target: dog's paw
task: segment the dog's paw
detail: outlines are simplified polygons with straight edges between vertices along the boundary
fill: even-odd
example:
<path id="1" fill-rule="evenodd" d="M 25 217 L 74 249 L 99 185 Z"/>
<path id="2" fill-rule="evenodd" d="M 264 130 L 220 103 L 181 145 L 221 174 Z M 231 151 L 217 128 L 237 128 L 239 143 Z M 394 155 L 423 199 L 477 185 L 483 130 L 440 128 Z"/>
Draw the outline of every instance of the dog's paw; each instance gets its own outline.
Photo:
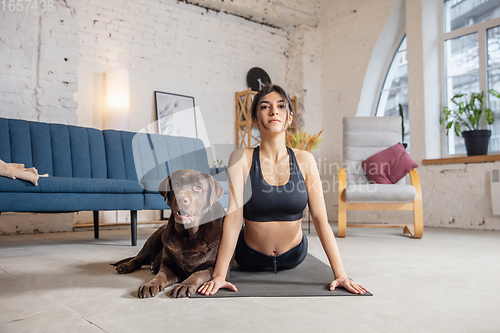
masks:
<path id="1" fill-rule="evenodd" d="M 153 280 L 146 284 L 140 287 L 138 291 L 138 297 L 141 298 L 149 298 L 154 297 L 164 290 L 164 287 L 159 283 L 155 280 L 153 278 Z"/>
<path id="2" fill-rule="evenodd" d="M 170 297 L 177 298 L 182 298 L 189 297 L 194 294 L 197 290 L 197 286 L 196 285 L 188 284 L 183 284 L 181 283 L 174 287 L 170 293 Z"/>
<path id="3" fill-rule="evenodd" d="M 116 267 L 116 271 L 120 274 L 125 274 L 130 273 L 136 270 L 137 270 L 136 264 L 135 266 L 133 262 L 126 262 L 121 264 Z"/>

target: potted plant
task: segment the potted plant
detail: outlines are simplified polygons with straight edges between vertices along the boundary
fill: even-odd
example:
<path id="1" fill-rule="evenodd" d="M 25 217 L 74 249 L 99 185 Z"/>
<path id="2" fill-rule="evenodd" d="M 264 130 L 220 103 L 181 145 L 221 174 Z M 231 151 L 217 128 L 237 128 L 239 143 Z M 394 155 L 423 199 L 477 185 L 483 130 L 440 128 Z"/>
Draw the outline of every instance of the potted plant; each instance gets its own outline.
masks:
<path id="1" fill-rule="evenodd" d="M 448 136 L 450 128 L 454 127 L 455 135 L 460 136 L 461 132 L 465 142 L 467 156 L 482 155 L 487 155 L 489 141 L 491 134 L 490 130 L 480 129 L 480 122 L 484 119 L 490 126 L 494 121 L 494 114 L 490 109 L 486 108 L 484 98 L 484 92 L 482 91 L 479 93 L 471 93 L 470 99 L 466 98 L 467 94 L 456 94 L 450 101 L 457 106 L 459 110 L 452 110 L 445 106 L 442 111 L 440 119 L 440 124 L 444 124 Z M 491 89 L 487 92 L 500 99 L 500 94 L 496 91 Z M 463 97 L 465 99 L 461 101 L 456 100 Z"/>
<path id="2" fill-rule="evenodd" d="M 301 129 L 293 131 L 288 131 L 286 139 L 286 145 L 290 147 L 299 149 L 309 151 L 309 152 L 314 149 L 319 148 L 319 144 L 323 138 L 320 138 L 323 128 L 319 133 L 312 135 Z"/>
<path id="3" fill-rule="evenodd" d="M 323 129 L 316 134 L 311 134 L 301 129 L 296 130 L 292 130 L 286 132 L 286 146 L 303 150 L 310 152 L 311 150 L 319 148 L 319 144 L 322 140 L 321 135 L 324 129 Z M 303 217 L 309 214 L 309 205 L 306 214 L 306 210 L 303 211 Z M 308 216 L 308 229 L 310 232 L 310 219 Z"/>

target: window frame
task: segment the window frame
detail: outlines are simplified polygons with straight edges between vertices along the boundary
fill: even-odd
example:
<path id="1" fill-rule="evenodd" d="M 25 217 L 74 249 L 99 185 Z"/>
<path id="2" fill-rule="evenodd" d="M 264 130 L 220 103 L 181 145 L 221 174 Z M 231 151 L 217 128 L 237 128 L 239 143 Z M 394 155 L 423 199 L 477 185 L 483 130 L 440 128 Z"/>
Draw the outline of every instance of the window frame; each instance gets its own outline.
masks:
<path id="1" fill-rule="evenodd" d="M 500 18 L 496 18 L 469 26 L 460 28 L 449 32 L 445 32 L 445 20 L 444 16 L 445 12 L 445 4 L 446 0 L 441 0 L 441 5 L 439 9 L 439 20 L 441 31 L 439 35 L 440 37 L 440 68 L 441 106 L 438 113 L 441 114 L 442 108 L 447 105 L 446 75 L 445 42 L 448 40 L 475 33 L 478 35 L 478 47 L 479 67 L 478 71 L 479 75 L 479 86 L 481 91 L 488 91 L 487 60 L 487 30 L 500 25 Z M 448 154 L 448 138 L 445 131 L 441 131 L 441 157 L 453 157 L 466 156 L 466 154 Z M 454 132 L 450 131 L 449 136 L 455 136 Z M 486 103 L 488 103 L 488 99 L 486 99 Z"/>
<path id="2" fill-rule="evenodd" d="M 391 66 L 393 62 L 397 52 L 403 40 L 406 36 L 406 29 L 403 29 L 398 35 L 394 44 L 391 49 L 390 56 L 391 57 L 387 57 L 386 62 L 384 65 L 384 71 L 385 75 L 383 75 L 379 81 L 377 91 L 378 96 L 376 101 L 373 105 L 371 114 L 373 116 L 377 116 L 377 111 L 379 106 L 383 88 L 387 78 Z"/>

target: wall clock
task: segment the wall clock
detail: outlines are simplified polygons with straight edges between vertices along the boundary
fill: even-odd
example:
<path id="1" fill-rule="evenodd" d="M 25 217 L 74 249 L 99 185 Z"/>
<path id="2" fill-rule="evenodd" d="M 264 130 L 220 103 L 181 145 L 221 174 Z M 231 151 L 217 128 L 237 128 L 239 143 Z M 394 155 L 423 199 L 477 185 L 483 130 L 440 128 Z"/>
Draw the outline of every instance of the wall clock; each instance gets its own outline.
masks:
<path id="1" fill-rule="evenodd" d="M 256 67 L 253 68 L 248 71 L 247 76 L 247 83 L 248 87 L 250 87 L 252 91 L 258 91 L 264 86 L 271 83 L 271 80 L 269 76 L 263 69 Z"/>

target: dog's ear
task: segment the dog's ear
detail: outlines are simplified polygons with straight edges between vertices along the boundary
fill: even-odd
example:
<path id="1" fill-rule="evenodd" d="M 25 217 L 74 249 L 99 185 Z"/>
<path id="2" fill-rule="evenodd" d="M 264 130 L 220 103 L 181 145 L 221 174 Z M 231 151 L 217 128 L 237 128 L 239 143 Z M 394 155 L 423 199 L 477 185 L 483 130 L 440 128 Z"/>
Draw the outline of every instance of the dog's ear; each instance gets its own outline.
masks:
<path id="1" fill-rule="evenodd" d="M 159 186 L 158 191 L 164 198 L 164 199 L 170 207 L 171 206 L 170 199 L 168 202 L 167 199 L 169 198 L 169 194 L 171 190 L 171 183 L 170 181 L 171 177 L 170 175 L 166 178 L 165 178 Z"/>
<path id="2" fill-rule="evenodd" d="M 214 179 L 210 174 L 208 178 L 208 179 L 210 187 L 209 194 L 209 200 L 210 206 L 212 206 L 221 198 L 224 193 L 224 189 L 223 188 L 218 181 Z"/>

